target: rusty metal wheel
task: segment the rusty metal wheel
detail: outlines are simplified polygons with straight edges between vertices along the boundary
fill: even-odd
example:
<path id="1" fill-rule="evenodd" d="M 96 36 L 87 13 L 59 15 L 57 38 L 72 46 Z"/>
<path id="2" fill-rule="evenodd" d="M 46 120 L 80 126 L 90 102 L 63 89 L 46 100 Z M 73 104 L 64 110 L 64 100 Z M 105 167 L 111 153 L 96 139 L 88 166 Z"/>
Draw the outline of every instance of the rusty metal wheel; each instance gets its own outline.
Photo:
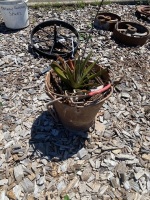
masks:
<path id="1" fill-rule="evenodd" d="M 99 13 L 96 17 L 94 23 L 94 27 L 97 29 L 102 30 L 113 31 L 115 24 L 121 20 L 120 16 L 117 15 L 113 13 L 105 12 L 101 12 L 103 13 Z"/>
<path id="2" fill-rule="evenodd" d="M 116 24 L 113 33 L 113 37 L 117 40 L 124 44 L 132 46 L 135 46 L 140 45 L 140 46 L 144 45 L 149 36 L 149 30 L 144 26 L 140 24 L 133 22 L 120 22 Z"/>
<path id="3" fill-rule="evenodd" d="M 75 52 L 76 53 L 78 46 L 79 40 L 79 36 L 77 30 L 71 25 L 63 21 L 55 20 L 49 20 L 51 21 L 46 21 L 41 23 L 34 28 L 31 33 L 31 44 L 34 50 L 38 52 L 40 54 L 47 57 L 52 59 L 56 59 L 58 55 L 64 58 L 74 57 Z"/>

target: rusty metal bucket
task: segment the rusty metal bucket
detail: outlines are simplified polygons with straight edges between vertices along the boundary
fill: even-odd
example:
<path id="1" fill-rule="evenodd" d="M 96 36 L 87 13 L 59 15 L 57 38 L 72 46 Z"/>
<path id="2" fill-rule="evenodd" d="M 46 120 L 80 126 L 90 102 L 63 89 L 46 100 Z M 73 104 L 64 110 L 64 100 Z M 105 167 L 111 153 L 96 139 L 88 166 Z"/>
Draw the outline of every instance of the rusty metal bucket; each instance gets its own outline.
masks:
<path id="1" fill-rule="evenodd" d="M 102 106 L 105 101 L 112 95 L 113 91 L 113 87 L 111 87 L 110 92 L 105 98 L 97 102 L 90 105 L 85 106 L 81 106 L 75 105 L 77 106 L 71 106 L 65 103 L 58 100 L 53 103 L 54 108 L 60 120 L 64 126 L 68 129 L 72 131 L 84 131 L 89 129 L 92 125 L 94 123 L 95 117 L 99 110 Z M 49 97 L 53 100 L 57 99 L 56 98 L 54 95 L 54 93 L 50 91 L 51 82 L 50 77 L 51 69 L 47 74 L 46 76 L 45 83 L 46 92 Z M 107 78 L 106 76 L 106 80 L 108 80 L 109 74 Z M 49 107 L 48 105 L 48 109 L 49 111 Z"/>

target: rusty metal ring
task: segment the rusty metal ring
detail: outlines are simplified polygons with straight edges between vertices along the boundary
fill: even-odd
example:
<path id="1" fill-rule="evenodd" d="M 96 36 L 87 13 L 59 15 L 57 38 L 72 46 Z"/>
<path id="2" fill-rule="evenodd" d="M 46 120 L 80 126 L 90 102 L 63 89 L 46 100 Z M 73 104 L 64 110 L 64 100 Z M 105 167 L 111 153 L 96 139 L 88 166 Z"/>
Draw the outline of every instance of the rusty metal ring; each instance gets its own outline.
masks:
<path id="1" fill-rule="evenodd" d="M 144 26 L 138 23 L 132 22 L 118 22 L 115 26 L 113 33 L 114 40 L 115 39 L 119 41 L 124 44 L 131 46 L 135 46 L 140 45 L 140 46 L 144 45 L 147 40 L 149 36 L 149 32 L 148 28 L 147 28 Z M 129 33 L 131 33 L 129 36 L 128 32 L 129 34 L 128 30 L 129 26 L 130 25 L 136 29 L 137 29 L 137 31 L 135 34 L 133 31 L 133 36 L 131 32 Z"/>
<path id="2" fill-rule="evenodd" d="M 34 27 L 31 33 L 30 40 L 31 38 L 31 44 L 34 50 L 40 54 L 49 58 L 53 59 L 57 59 L 57 57 L 58 55 L 64 58 L 69 58 L 73 56 L 76 52 L 78 47 L 79 41 L 79 35 L 76 29 L 71 25 L 66 22 L 58 20 L 51 20 L 40 23 L 35 27 Z M 59 33 L 57 33 L 57 27 L 59 31 L 60 27 L 61 28 L 69 30 L 71 32 L 71 36 L 68 36 L 68 37 L 64 34 L 59 35 Z M 44 30 L 44 28 L 53 28 L 53 33 L 49 32 Z M 45 33 L 46 38 L 42 38 L 38 37 L 38 32 L 40 34 L 41 32 L 44 36 Z M 65 40 L 70 42 L 71 46 L 62 44 Z M 44 49 L 42 46 L 42 41 L 44 44 Z M 51 42 L 51 45 L 48 44 Z M 72 42 L 71 40 L 72 38 Z"/>

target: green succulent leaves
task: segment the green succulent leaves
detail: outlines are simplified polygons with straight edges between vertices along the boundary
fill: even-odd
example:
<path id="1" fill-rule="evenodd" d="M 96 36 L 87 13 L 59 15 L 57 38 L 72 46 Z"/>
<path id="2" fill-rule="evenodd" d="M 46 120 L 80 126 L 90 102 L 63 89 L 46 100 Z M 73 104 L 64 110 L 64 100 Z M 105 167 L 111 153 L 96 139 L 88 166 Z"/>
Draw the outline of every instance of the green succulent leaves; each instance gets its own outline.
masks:
<path id="1" fill-rule="evenodd" d="M 51 65 L 52 68 L 58 76 L 67 86 L 72 88 L 73 89 L 83 89 L 88 86 L 91 85 L 90 81 L 95 79 L 95 77 L 99 76 L 101 72 L 102 71 L 96 72 L 95 73 L 93 69 L 98 60 L 97 60 L 94 62 L 90 62 L 90 59 L 92 55 L 92 53 L 91 53 L 84 59 L 83 59 L 79 56 L 77 59 L 73 60 L 64 61 L 63 59 L 59 57 L 57 61 L 53 61 Z"/>
<path id="2" fill-rule="evenodd" d="M 69 196 L 67 195 L 65 195 L 64 198 L 64 200 L 70 200 Z"/>

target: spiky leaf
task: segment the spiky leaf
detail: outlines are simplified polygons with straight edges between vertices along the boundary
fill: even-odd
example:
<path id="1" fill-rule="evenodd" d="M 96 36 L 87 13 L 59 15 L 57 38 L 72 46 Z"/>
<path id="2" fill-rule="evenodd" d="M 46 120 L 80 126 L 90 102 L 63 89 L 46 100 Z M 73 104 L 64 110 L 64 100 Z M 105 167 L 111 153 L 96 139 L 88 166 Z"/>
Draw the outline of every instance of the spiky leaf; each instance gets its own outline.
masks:
<path id="1" fill-rule="evenodd" d="M 87 89 L 87 87 L 91 87 L 96 84 L 95 78 L 100 75 L 101 75 L 101 73 L 100 71 L 96 72 L 95 73 L 93 69 L 98 60 L 95 60 L 97 61 L 91 63 L 90 60 L 92 53 L 91 53 L 84 59 L 82 59 L 79 55 L 77 59 L 73 60 L 74 61 L 69 60 L 68 63 L 59 58 L 59 60 L 58 58 L 59 63 L 55 62 L 52 63 L 52 67 L 57 74 L 62 80 L 62 81 L 66 83 L 66 86 L 70 87 L 73 89 L 79 89 L 77 88 L 83 89 Z M 72 66 L 73 63 L 73 68 Z M 102 74 L 103 76 L 103 73 Z"/>
<path id="2" fill-rule="evenodd" d="M 81 66 L 81 71 L 84 71 L 84 69 L 87 65 L 87 64 L 89 61 L 92 55 L 92 52 L 90 52 L 83 62 Z"/>
<path id="3" fill-rule="evenodd" d="M 96 62 L 91 63 L 88 67 L 84 69 L 84 73 L 82 77 L 82 80 L 86 77 L 93 68 L 97 62 L 99 60 L 94 61 Z"/>
<path id="4" fill-rule="evenodd" d="M 67 80 L 66 76 L 64 72 L 60 66 L 57 62 L 53 62 L 51 65 L 51 66 L 56 73 L 62 80 L 66 82 Z"/>
<path id="5" fill-rule="evenodd" d="M 67 195 L 65 195 L 64 200 L 70 200 L 69 196 Z"/>

